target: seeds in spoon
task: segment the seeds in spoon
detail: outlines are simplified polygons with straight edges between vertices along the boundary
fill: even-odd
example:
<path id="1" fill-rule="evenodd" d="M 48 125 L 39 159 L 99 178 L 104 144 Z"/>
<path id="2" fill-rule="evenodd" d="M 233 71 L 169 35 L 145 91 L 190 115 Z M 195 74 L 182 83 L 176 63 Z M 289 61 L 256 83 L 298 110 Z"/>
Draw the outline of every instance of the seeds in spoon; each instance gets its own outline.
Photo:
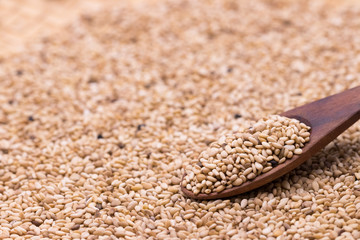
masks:
<path id="1" fill-rule="evenodd" d="M 305 143 L 309 141 L 310 132 L 310 127 L 297 120 L 277 115 L 272 115 L 259 121 L 255 125 L 247 131 L 221 137 L 216 143 L 211 144 L 211 147 L 200 154 L 199 160 L 198 164 L 187 169 L 187 173 L 182 184 L 189 190 L 196 194 L 203 193 L 208 194 L 212 192 L 220 192 L 226 189 L 235 186 L 239 186 L 245 182 L 253 179 L 257 176 L 268 171 L 296 155 L 301 154 Z"/>

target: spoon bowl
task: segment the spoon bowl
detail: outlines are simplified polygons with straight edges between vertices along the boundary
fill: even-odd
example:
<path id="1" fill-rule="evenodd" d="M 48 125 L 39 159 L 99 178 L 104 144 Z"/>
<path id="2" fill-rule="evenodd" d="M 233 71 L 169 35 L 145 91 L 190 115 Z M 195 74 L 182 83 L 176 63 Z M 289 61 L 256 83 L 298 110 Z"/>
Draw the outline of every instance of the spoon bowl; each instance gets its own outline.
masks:
<path id="1" fill-rule="evenodd" d="M 311 127 L 310 141 L 302 148 L 303 152 L 299 155 L 295 155 L 283 163 L 278 165 L 269 171 L 259 175 L 252 180 L 249 180 L 239 186 L 226 189 L 219 193 L 215 192 L 208 194 L 201 193 L 197 195 L 186 189 L 183 185 L 181 188 L 184 194 L 193 199 L 206 200 L 230 197 L 253 190 L 266 184 L 280 177 L 294 169 L 318 152 L 343 132 L 360 119 L 360 86 L 359 86 L 331 96 L 312 102 L 285 112 L 280 115 L 290 118 L 295 118 Z"/>

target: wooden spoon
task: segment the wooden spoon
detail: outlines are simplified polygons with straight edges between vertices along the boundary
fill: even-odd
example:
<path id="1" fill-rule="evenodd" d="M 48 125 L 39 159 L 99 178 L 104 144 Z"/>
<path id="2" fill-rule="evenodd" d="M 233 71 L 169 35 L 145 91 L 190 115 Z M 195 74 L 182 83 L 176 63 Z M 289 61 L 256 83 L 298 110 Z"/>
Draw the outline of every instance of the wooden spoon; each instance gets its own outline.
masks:
<path id="1" fill-rule="evenodd" d="M 209 194 L 200 194 L 196 195 L 181 185 L 181 188 L 185 195 L 194 199 L 205 200 L 230 197 L 236 195 L 255 189 L 268 183 L 278 178 L 294 169 L 318 152 L 324 147 L 358 120 L 360 119 L 360 86 L 359 86 L 331 96 L 315 101 L 280 114 L 280 115 L 297 119 L 311 127 L 310 141 L 304 146 L 302 154 L 296 155 L 275 167 L 268 172 L 258 175 L 255 179 L 247 181 L 241 185 L 227 189 L 219 193 L 214 192 Z"/>

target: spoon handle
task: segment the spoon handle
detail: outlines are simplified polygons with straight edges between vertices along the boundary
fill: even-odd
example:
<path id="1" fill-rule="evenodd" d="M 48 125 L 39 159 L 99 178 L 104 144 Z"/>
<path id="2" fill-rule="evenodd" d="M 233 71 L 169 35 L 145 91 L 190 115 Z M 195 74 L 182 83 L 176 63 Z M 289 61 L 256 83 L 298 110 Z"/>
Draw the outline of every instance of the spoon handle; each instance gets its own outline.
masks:
<path id="1" fill-rule="evenodd" d="M 312 130 L 311 137 L 311 142 L 316 143 L 311 147 L 315 150 L 324 147 L 358 120 L 360 119 L 360 86 L 353 88 L 345 91 L 296 108 L 283 113 L 282 115 L 288 117 L 295 118 L 311 126 Z"/>

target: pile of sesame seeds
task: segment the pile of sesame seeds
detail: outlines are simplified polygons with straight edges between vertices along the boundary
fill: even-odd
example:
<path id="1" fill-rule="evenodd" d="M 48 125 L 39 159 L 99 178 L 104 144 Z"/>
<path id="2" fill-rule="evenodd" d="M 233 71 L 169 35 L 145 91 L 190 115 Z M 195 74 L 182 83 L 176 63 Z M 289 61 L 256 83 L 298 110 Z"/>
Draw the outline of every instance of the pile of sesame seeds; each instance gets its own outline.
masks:
<path id="1" fill-rule="evenodd" d="M 194 164 L 187 167 L 186 175 L 182 182 L 182 186 L 196 194 L 202 193 L 209 194 L 213 192 L 222 192 L 223 190 L 238 186 L 249 180 L 253 179 L 260 174 L 268 172 L 274 167 L 297 155 L 301 154 L 305 143 L 310 140 L 310 127 L 296 119 L 292 119 L 277 115 L 272 115 L 262 119 L 256 123 L 250 129 L 245 132 L 240 132 L 223 136 L 216 142 L 211 143 L 209 148 L 201 153 L 198 161 Z"/>
<path id="2" fill-rule="evenodd" d="M 13 57 L 0 59 L 0 239 L 279 239 L 360 239 L 360 124 L 356 124 L 330 144 L 321 152 L 290 173 L 260 189 L 232 198 L 213 201 L 195 201 L 184 197 L 179 186 L 186 166 L 214 141 L 229 133 L 240 131 L 262 117 L 283 112 L 299 105 L 360 85 L 360 7 L 329 6 L 325 1 L 285 1 L 281 0 L 261 1 L 177 1 L 169 0 L 156 3 L 140 3 L 131 7 L 125 4 L 91 15 L 86 15 L 59 33 L 35 42 L 25 52 Z"/>

